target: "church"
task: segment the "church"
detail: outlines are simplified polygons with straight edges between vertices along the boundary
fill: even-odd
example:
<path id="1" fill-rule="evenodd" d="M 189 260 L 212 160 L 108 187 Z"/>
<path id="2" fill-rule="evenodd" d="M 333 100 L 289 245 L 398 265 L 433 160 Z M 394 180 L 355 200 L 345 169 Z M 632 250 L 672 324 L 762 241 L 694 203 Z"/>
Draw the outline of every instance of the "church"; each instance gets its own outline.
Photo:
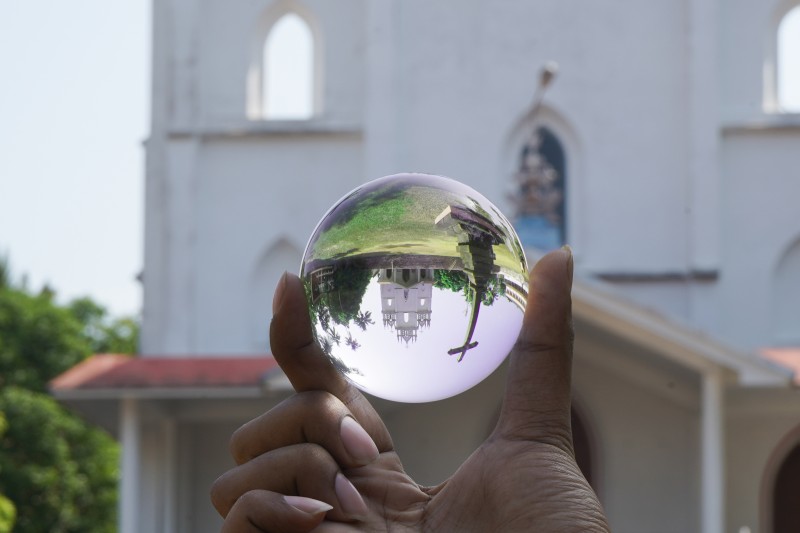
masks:
<path id="1" fill-rule="evenodd" d="M 214 532 L 222 525 L 207 495 L 214 479 L 234 464 L 226 449 L 232 431 L 293 393 L 269 352 L 272 290 L 284 270 L 298 272 L 305 245 L 320 217 L 344 194 L 369 180 L 403 171 L 450 176 L 480 191 L 514 221 L 531 265 L 542 252 L 569 243 L 575 252 L 575 341 L 573 423 L 577 459 L 608 514 L 613 532 L 781 533 L 800 530 L 800 173 L 800 106 L 782 81 L 800 76 L 799 58 L 788 56 L 784 37 L 800 31 L 800 0 L 525 1 L 315 0 L 167 0 L 152 3 L 152 118 L 146 153 L 145 251 L 141 354 L 134 358 L 100 353 L 53 381 L 51 391 L 61 402 L 111 431 L 121 441 L 120 532 Z M 505 367 L 454 399 L 411 405 L 375 399 L 408 472 L 422 485 L 442 482 L 488 435 L 499 412 Z M 437 320 L 437 300 L 426 293 L 425 270 L 384 272 L 382 320 L 409 345 Z"/>

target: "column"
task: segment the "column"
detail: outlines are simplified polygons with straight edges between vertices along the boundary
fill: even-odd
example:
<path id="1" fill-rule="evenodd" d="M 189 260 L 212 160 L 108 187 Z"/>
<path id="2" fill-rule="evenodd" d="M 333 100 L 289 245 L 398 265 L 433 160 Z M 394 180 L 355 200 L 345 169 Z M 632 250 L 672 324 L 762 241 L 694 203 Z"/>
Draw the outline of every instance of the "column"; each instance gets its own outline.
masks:
<path id="1" fill-rule="evenodd" d="M 724 455 L 724 441 L 723 422 L 725 414 L 724 407 L 724 384 L 722 374 L 717 370 L 709 370 L 702 375 L 701 450 L 701 533 L 723 533 L 725 518 L 724 500 L 725 496 Z"/>
<path id="2" fill-rule="evenodd" d="M 163 462 L 162 466 L 163 484 L 163 504 L 162 531 L 165 533 L 170 533 L 177 530 L 177 522 L 176 518 L 177 502 L 176 496 L 177 486 L 176 478 L 177 464 L 177 434 L 176 421 L 171 417 L 164 420 L 162 424 L 162 444 Z"/>
<path id="3" fill-rule="evenodd" d="M 140 512 L 139 497 L 140 443 L 140 424 L 139 407 L 137 401 L 131 398 L 123 398 L 121 402 L 120 411 L 121 473 L 119 503 L 119 515 L 118 519 L 119 533 L 139 533 L 138 526 L 138 516 Z"/>

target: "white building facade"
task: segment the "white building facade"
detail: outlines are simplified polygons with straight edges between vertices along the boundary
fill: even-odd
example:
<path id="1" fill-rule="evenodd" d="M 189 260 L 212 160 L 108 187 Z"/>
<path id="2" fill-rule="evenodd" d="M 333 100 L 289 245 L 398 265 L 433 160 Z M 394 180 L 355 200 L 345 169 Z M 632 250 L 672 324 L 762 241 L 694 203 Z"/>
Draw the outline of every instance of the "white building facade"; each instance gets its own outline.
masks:
<path id="1" fill-rule="evenodd" d="M 575 407 L 592 480 L 615 532 L 779 532 L 776 480 L 800 444 L 800 400 L 792 373 L 800 361 L 800 269 L 800 114 L 785 111 L 778 89 L 779 77 L 791 75 L 777 43 L 781 25 L 800 5 L 798 0 L 507 1 L 291 0 L 169 0 L 153 4 L 153 110 L 151 135 L 147 142 L 146 217 L 142 359 L 250 358 L 267 354 L 272 289 L 284 270 L 298 271 L 303 248 L 319 217 L 342 195 L 367 180 L 407 170 L 446 175 L 467 183 L 512 214 L 524 145 L 533 131 L 546 131 L 558 154 L 558 240 L 573 245 L 576 268 Z M 257 386 L 197 385 L 171 389 L 117 382 L 103 388 L 78 385 L 53 392 L 106 424 L 119 424 L 124 453 L 122 531 L 216 531 L 221 523 L 207 499 L 209 484 L 228 467 L 227 438 L 237 426 L 290 394 L 278 371 L 270 371 Z M 485 438 L 498 411 L 503 372 L 455 399 L 428 405 L 379 404 L 410 472 L 422 483 L 438 483 Z M 290 121 L 271 110 L 270 97 L 279 89 L 277 27 L 289 15 L 306 35 L 285 50 L 308 72 L 303 104 Z M 531 109 L 539 70 L 550 59 L 561 66 L 537 113 Z"/>

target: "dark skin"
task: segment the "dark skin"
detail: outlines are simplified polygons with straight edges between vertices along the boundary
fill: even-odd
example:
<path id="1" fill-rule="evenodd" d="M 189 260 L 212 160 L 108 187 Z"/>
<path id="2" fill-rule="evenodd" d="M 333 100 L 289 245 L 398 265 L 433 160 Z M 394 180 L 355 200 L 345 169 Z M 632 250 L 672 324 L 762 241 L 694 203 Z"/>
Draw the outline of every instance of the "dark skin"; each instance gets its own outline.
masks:
<path id="1" fill-rule="evenodd" d="M 531 273 L 529 296 L 522 331 L 511 353 L 507 385 L 499 422 L 491 435 L 447 481 L 435 487 L 420 487 L 405 473 L 382 420 L 363 395 L 332 367 L 313 339 L 302 284 L 296 276 L 284 275 L 275 294 L 271 339 L 274 355 L 298 393 L 238 430 L 231 439 L 231 450 L 238 466 L 221 476 L 212 487 L 212 502 L 225 520 L 222 532 L 323 533 L 370 531 L 375 532 L 606 532 L 610 530 L 599 501 L 578 468 L 572 447 L 570 416 L 572 341 L 571 299 L 572 257 L 568 248 L 552 252 L 539 261 Z M 358 492 L 344 489 L 348 479 Z"/>

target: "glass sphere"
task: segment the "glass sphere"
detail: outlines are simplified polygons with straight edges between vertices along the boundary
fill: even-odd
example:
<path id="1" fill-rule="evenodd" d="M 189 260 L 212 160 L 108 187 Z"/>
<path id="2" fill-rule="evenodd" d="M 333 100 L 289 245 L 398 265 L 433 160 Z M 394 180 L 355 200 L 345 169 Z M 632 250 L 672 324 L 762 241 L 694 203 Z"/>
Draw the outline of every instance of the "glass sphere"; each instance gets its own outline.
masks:
<path id="1" fill-rule="evenodd" d="M 501 364 L 514 344 L 521 326 L 528 289 L 528 269 L 523 249 L 509 221 L 492 203 L 470 187 L 448 178 L 422 174 L 399 174 L 374 180 L 352 191 L 331 208 L 316 227 L 305 250 L 300 273 L 306 289 L 311 319 L 319 345 L 335 366 L 360 389 L 375 396 L 399 402 L 428 402 L 456 395 L 481 382 Z"/>

